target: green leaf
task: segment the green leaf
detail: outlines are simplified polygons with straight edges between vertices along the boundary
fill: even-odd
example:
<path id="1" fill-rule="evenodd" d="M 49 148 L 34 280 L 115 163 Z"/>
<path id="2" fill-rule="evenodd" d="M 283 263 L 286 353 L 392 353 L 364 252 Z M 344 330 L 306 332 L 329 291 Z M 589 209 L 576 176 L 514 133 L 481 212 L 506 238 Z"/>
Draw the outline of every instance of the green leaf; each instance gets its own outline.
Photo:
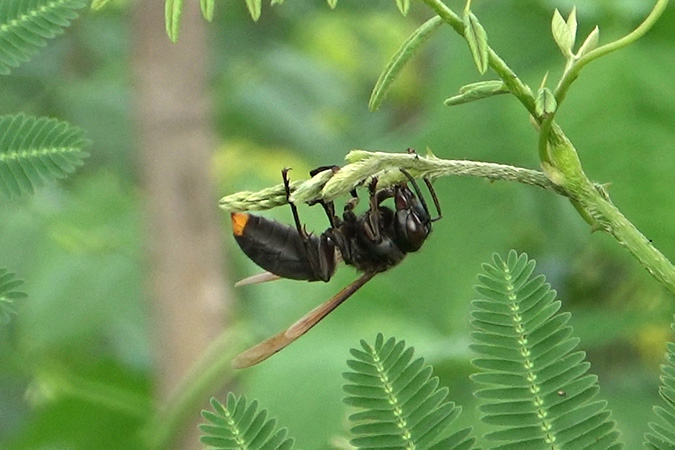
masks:
<path id="1" fill-rule="evenodd" d="M 393 56 L 379 77 L 371 94 L 369 102 L 369 109 L 374 112 L 379 108 L 389 90 L 391 85 L 408 62 L 416 53 L 431 35 L 431 33 L 441 25 L 442 21 L 441 17 L 435 16 L 427 21 L 414 31 L 406 41 L 401 46 Z"/>
<path id="2" fill-rule="evenodd" d="M 535 110 L 539 117 L 543 117 L 548 116 L 554 113 L 557 107 L 557 102 L 553 93 L 550 89 L 544 87 L 539 90 L 535 99 Z"/>
<path id="3" fill-rule="evenodd" d="M 259 19 L 261 15 L 262 4 L 262 0 L 245 0 L 246 5 L 253 20 L 257 22 Z"/>
<path id="4" fill-rule="evenodd" d="M 286 437 L 287 432 L 285 428 L 276 430 L 276 420 L 267 418 L 267 410 L 258 411 L 256 400 L 248 406 L 245 397 L 237 397 L 230 393 L 227 399 L 227 407 L 214 398 L 210 400 L 212 411 L 202 410 L 202 416 L 208 423 L 199 426 L 202 433 L 201 442 L 215 449 L 225 449 L 250 450 L 254 449 L 267 450 L 287 450 L 292 448 L 293 440 Z"/>
<path id="5" fill-rule="evenodd" d="M 353 370 L 342 375 L 349 383 L 344 386 L 345 396 L 344 402 L 364 410 L 348 417 L 353 424 L 351 431 L 356 436 L 350 443 L 358 448 L 401 448 L 458 450 L 471 448 L 475 440 L 468 437 L 471 429 L 464 429 L 439 441 L 462 410 L 446 400 L 448 388 L 439 388 L 439 378 L 432 376 L 432 367 L 425 364 L 422 358 L 413 359 L 415 349 L 406 346 L 404 341 L 396 341 L 392 338 L 385 341 L 382 335 L 378 335 L 373 346 L 361 340 L 361 349 L 353 349 L 349 352 L 355 359 L 348 360 L 348 366 Z"/>
<path id="6" fill-rule="evenodd" d="M 618 435 L 605 402 L 594 399 L 598 392 L 597 377 L 587 374 L 591 364 L 584 361 L 584 353 L 576 350 L 579 340 L 572 336 L 574 330 L 568 324 L 570 314 L 558 312 L 561 304 L 542 276 L 533 276 L 534 262 L 525 255 L 511 251 L 504 259 L 495 253 L 492 265 L 484 265 L 477 289 L 486 298 L 473 301 L 472 321 L 474 341 L 472 348 L 480 356 L 471 362 L 481 371 L 470 378 L 484 387 L 474 393 L 484 402 L 480 408 L 483 421 L 499 428 L 485 436 L 489 440 L 505 442 L 499 449 L 550 448 L 553 442 L 562 448 L 580 448 L 606 449 L 617 443 Z"/>
<path id="7" fill-rule="evenodd" d="M 580 58 L 596 48 L 597 48 L 599 41 L 599 29 L 597 25 L 589 34 L 584 42 L 579 49 L 576 55 L 577 58 Z"/>
<path id="8" fill-rule="evenodd" d="M 81 0 L 63 0 L 59 1 L 41 0 L 1 0 L 0 7 L 0 75 L 8 75 L 11 69 L 28 60 L 42 47 L 46 46 L 46 40 L 51 39 L 62 33 L 64 28 L 70 25 L 71 21 L 78 17 L 76 11 L 85 6 L 85 2 Z"/>
<path id="9" fill-rule="evenodd" d="M 165 25 L 168 36 L 173 43 L 177 42 L 178 37 L 183 6 L 183 0 L 165 0 Z"/>
<path id="10" fill-rule="evenodd" d="M 203 17 L 208 21 L 210 22 L 213 20 L 214 14 L 215 0 L 200 0 L 200 4 Z"/>
<path id="11" fill-rule="evenodd" d="M 396 3 L 399 10 L 403 16 L 407 16 L 410 6 L 410 0 L 396 0 Z"/>
<path id="12" fill-rule="evenodd" d="M 497 95 L 508 93 L 510 91 L 501 80 L 490 80 L 473 83 L 463 86 L 459 90 L 459 94 L 449 98 L 444 101 L 445 106 L 451 106 L 469 102 Z"/>
<path id="13" fill-rule="evenodd" d="M 0 268 L 0 323 L 5 324 L 9 322 L 11 318 L 11 316 L 16 314 L 15 301 L 26 297 L 25 293 L 17 290 L 17 288 L 23 284 L 22 280 L 16 278 L 15 274 L 10 272 L 6 269 Z"/>
<path id="14" fill-rule="evenodd" d="M 553 16 L 552 23 L 552 33 L 556 43 L 565 57 L 569 59 L 572 55 L 572 51 L 576 38 L 577 26 L 576 13 L 576 9 L 573 8 L 566 22 L 559 11 L 556 9 Z"/>
<path id="15" fill-rule="evenodd" d="M 82 149 L 88 143 L 84 138 L 84 132 L 80 129 L 54 119 L 32 117 L 21 115 L 0 116 L 0 189 L 6 196 L 11 197 L 33 192 L 36 187 L 42 185 L 46 182 L 65 177 L 83 163 L 83 159 L 88 155 Z"/>
<path id="16" fill-rule="evenodd" d="M 577 28 L 576 6 L 575 8 L 574 6 L 572 10 L 570 13 L 566 22 L 567 27 L 572 37 L 572 43 L 571 47 L 573 47 L 576 40 Z"/>
<path id="17" fill-rule="evenodd" d="M 464 14 L 464 21 L 465 27 L 464 32 L 464 36 L 467 41 L 475 63 L 480 74 L 483 74 L 487 71 L 489 58 L 488 49 L 489 51 L 487 33 L 474 14 L 467 8 Z"/>

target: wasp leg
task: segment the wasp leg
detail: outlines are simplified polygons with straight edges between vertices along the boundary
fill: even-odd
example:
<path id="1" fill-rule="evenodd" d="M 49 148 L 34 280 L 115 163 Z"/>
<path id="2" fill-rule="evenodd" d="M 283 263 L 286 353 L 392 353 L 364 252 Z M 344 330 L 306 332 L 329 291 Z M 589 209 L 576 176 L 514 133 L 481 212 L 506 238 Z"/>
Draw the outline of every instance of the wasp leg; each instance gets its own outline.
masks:
<path id="1" fill-rule="evenodd" d="M 301 224 L 297 208 L 293 202 L 291 202 L 290 198 L 291 194 L 290 189 L 290 184 L 288 176 L 288 172 L 291 168 L 283 168 L 282 171 L 282 177 L 286 195 L 287 202 L 291 208 L 293 217 L 297 231 L 300 236 L 305 244 L 306 244 L 308 240 L 308 236 Z"/>
<path id="2" fill-rule="evenodd" d="M 433 201 L 437 213 L 436 217 L 430 219 L 431 223 L 442 219 L 442 214 L 439 201 L 437 197 L 436 193 L 430 181 L 426 176 L 423 179 L 429 191 Z M 412 185 L 424 209 L 430 217 L 430 212 L 426 203 L 426 202 L 422 196 L 419 187 L 412 176 L 404 169 L 399 169 L 408 179 Z M 415 155 L 417 158 L 418 156 L 414 148 L 408 148 L 407 153 Z"/>
<path id="3" fill-rule="evenodd" d="M 336 228 L 340 225 L 340 221 L 335 213 L 335 209 L 334 202 L 331 201 L 327 202 L 323 200 L 317 200 L 309 204 L 312 205 L 318 203 L 322 206 L 328 218 L 331 228 Z M 326 170 L 330 170 L 334 173 L 339 170 L 339 166 L 335 165 L 328 166 L 321 166 L 310 171 L 309 173 L 312 178 L 317 174 Z"/>
<path id="4" fill-rule="evenodd" d="M 370 196 L 369 197 L 370 208 L 367 214 L 367 217 L 363 224 L 364 231 L 369 240 L 375 243 L 379 243 L 383 240 L 380 231 L 380 203 L 386 196 L 380 201 L 377 189 L 378 178 L 374 177 L 368 187 Z M 387 191 L 385 189 L 379 192 Z"/>
<path id="5" fill-rule="evenodd" d="M 437 215 L 435 218 L 430 218 L 431 222 L 434 222 L 439 220 L 443 218 L 442 214 L 440 204 L 435 191 L 429 179 L 425 177 L 424 181 L 430 193 L 436 209 Z"/>
<path id="6" fill-rule="evenodd" d="M 323 281 L 328 281 L 332 276 L 335 270 L 335 244 L 322 234 L 320 238 L 318 246 L 311 246 L 309 236 L 300 221 L 298 211 L 296 205 L 290 201 L 290 184 L 288 176 L 289 167 L 282 170 L 282 176 L 288 204 L 290 205 L 297 232 L 301 238 L 307 259 L 313 271 L 317 278 Z"/>

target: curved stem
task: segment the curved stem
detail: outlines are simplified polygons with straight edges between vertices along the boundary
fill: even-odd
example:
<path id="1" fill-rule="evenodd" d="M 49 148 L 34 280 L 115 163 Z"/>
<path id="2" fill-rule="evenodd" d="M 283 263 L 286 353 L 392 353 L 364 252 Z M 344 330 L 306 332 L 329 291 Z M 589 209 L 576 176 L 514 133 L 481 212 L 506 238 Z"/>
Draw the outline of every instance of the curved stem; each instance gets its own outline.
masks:
<path id="1" fill-rule="evenodd" d="M 543 164 L 550 164 L 551 162 L 549 157 L 548 148 L 548 141 L 551 131 L 553 124 L 553 114 L 549 116 L 541 122 L 538 135 L 538 152 L 540 160 Z"/>
<path id="2" fill-rule="evenodd" d="M 291 201 L 298 203 L 311 203 L 322 200 L 328 201 L 347 194 L 353 189 L 361 185 L 372 176 L 378 176 L 378 186 L 385 187 L 406 180 L 399 169 L 404 169 L 417 177 L 437 178 L 443 176 L 470 176 L 483 178 L 493 181 L 497 180 L 514 181 L 554 191 L 562 195 L 566 195 L 565 191 L 550 180 L 546 174 L 540 171 L 500 164 L 463 160 L 446 160 L 435 157 L 404 153 L 371 152 L 360 150 L 353 150 L 345 158 L 351 162 L 336 172 L 328 171 L 321 172 L 312 178 L 304 181 L 296 181 L 291 184 Z M 240 192 L 222 198 L 219 202 L 220 208 L 229 211 L 245 211 L 270 209 L 287 203 L 283 183 L 257 192 Z"/>
<path id="3" fill-rule="evenodd" d="M 653 26 L 662 14 L 668 4 L 669 0 L 657 0 L 655 6 L 645 20 L 633 31 L 622 38 L 597 48 L 584 55 L 571 65 L 570 70 L 566 71 L 555 90 L 555 97 L 559 104 L 563 101 L 572 83 L 578 76 L 582 68 L 590 62 L 616 50 L 620 49 L 634 42 L 646 34 Z"/>
<path id="4" fill-rule="evenodd" d="M 584 189 L 573 195 L 572 201 L 576 203 L 594 220 L 593 229 L 605 231 L 613 236 L 621 246 L 625 247 L 638 261 L 646 270 L 672 293 L 675 294 L 675 266 L 661 253 L 652 244 L 620 211 L 606 196 L 601 190 L 594 188 L 592 189 Z"/>
<path id="5" fill-rule="evenodd" d="M 349 153 L 346 158 L 350 163 L 335 172 L 325 171 L 308 180 L 293 183 L 291 201 L 312 203 L 321 200 L 332 200 L 363 184 L 372 176 L 378 176 L 378 185 L 383 187 L 406 180 L 399 169 L 405 169 L 414 176 L 434 178 L 451 175 L 480 177 L 490 180 L 507 180 L 547 189 L 569 198 L 595 230 L 601 230 L 610 234 L 623 246 L 661 283 L 671 292 L 675 294 L 675 267 L 652 244 L 613 204 L 605 192 L 590 181 L 579 167 L 579 162 L 572 144 L 553 122 L 549 135 L 550 157 L 553 164 L 544 164 L 545 172 L 500 164 L 461 160 L 443 160 L 432 155 L 424 157 L 415 154 L 374 152 L 355 150 Z M 278 185 L 255 193 L 243 192 L 224 197 L 219 203 L 221 208 L 230 211 L 256 210 L 267 209 L 287 203 L 283 185 Z"/>

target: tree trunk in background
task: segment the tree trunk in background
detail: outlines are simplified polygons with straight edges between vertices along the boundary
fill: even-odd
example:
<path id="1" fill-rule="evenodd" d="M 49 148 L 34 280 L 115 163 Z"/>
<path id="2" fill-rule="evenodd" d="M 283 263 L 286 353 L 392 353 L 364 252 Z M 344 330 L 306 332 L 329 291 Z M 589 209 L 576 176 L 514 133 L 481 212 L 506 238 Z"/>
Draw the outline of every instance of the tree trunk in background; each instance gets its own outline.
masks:
<path id="1" fill-rule="evenodd" d="M 156 394 L 160 403 L 165 400 L 205 348 L 222 331 L 227 304 L 222 255 L 222 230 L 209 168 L 214 139 L 210 125 L 206 67 L 207 55 L 205 28 L 207 23 L 200 17 L 198 1 L 186 1 L 178 44 L 172 44 L 165 33 L 164 1 L 136 1 L 132 46 L 133 50 L 135 112 L 142 167 L 142 176 L 146 197 L 146 230 L 148 234 L 148 281 L 156 373 Z M 197 423 L 200 410 L 194 410 L 195 423 L 189 423 L 174 448 L 199 449 Z"/>

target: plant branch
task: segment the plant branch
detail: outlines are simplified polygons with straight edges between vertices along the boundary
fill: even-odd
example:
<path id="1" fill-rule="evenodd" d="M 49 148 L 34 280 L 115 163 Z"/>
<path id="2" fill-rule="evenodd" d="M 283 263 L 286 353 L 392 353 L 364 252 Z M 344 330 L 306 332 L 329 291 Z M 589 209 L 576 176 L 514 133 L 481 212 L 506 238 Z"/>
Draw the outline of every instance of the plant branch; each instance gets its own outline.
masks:
<path id="1" fill-rule="evenodd" d="M 593 231 L 602 230 L 610 234 L 638 260 L 641 265 L 672 293 L 675 294 L 675 267 L 620 211 L 611 201 L 606 191 L 600 186 L 590 181 L 582 169 L 575 148 L 559 127 L 554 123 L 551 128 L 548 143 L 551 163 L 542 163 L 544 170 L 551 180 L 563 190 L 584 219 L 592 225 Z"/>
<path id="2" fill-rule="evenodd" d="M 586 221 L 590 223 L 594 230 L 602 230 L 613 236 L 622 246 L 626 247 L 649 272 L 671 292 L 675 294 L 675 268 L 629 220 L 613 205 L 604 189 L 588 179 L 581 169 L 575 149 L 555 123 L 550 132 L 549 147 L 552 163 L 544 163 L 544 172 L 501 164 L 462 160 L 444 160 L 431 155 L 427 156 L 405 153 L 369 152 L 355 149 L 346 156 L 348 164 L 336 171 L 329 170 L 321 172 L 309 180 L 292 182 L 291 187 L 291 201 L 298 203 L 313 203 L 319 200 L 329 201 L 349 193 L 353 189 L 365 184 L 373 176 L 378 177 L 378 186 L 384 187 L 407 180 L 399 169 L 405 169 L 413 176 L 433 179 L 444 176 L 470 176 L 483 178 L 492 181 L 500 180 L 513 181 L 549 190 L 568 197 Z M 283 185 L 279 185 L 256 192 L 242 192 L 223 197 L 219 203 L 220 208 L 229 211 L 263 210 L 286 204 L 287 200 Z"/>
<path id="3" fill-rule="evenodd" d="M 644 268 L 672 293 L 675 294 L 675 266 L 657 249 L 653 246 L 652 242 L 641 233 L 612 203 L 600 189 L 584 189 L 581 192 L 573 194 L 572 202 L 577 204 L 595 220 L 594 228 L 602 230 L 612 235 L 618 242 L 622 246 L 629 250 Z"/>
<path id="4" fill-rule="evenodd" d="M 555 191 L 569 197 L 573 205 L 584 219 L 591 224 L 594 230 L 603 230 L 614 236 L 621 245 L 627 248 L 640 263 L 660 282 L 671 292 L 675 294 L 675 268 L 627 218 L 611 203 L 605 191 L 589 180 L 584 171 L 574 147 L 554 120 L 555 112 L 544 117 L 537 114 L 534 97 L 528 86 L 522 83 L 508 66 L 493 50 L 489 48 L 489 65 L 499 76 L 510 90 L 526 108 L 535 122 L 539 125 L 539 155 L 544 171 Z M 570 86 L 585 65 L 613 51 L 624 47 L 640 38 L 651 28 L 667 6 L 669 0 L 657 0 L 653 9 L 646 19 L 633 31 L 622 38 L 588 52 L 568 66 L 554 93 L 558 106 L 563 101 Z M 429 6 L 460 35 L 464 36 L 464 22 L 440 0 L 421 0 Z"/>
<path id="5" fill-rule="evenodd" d="M 554 191 L 562 195 L 566 195 L 564 190 L 549 180 L 546 174 L 540 171 L 493 163 L 462 160 L 444 160 L 431 155 L 425 157 L 416 154 L 400 153 L 370 152 L 361 150 L 353 150 L 346 157 L 348 164 L 336 171 L 324 170 L 309 180 L 291 182 L 291 200 L 296 203 L 313 203 L 319 200 L 329 201 L 347 194 L 352 190 L 362 185 L 373 176 L 378 177 L 378 187 L 384 187 L 407 180 L 399 169 L 407 170 L 413 176 L 433 179 L 444 176 L 470 176 L 483 178 L 493 181 L 499 180 L 514 181 Z M 244 191 L 224 197 L 219 201 L 219 207 L 227 211 L 245 211 L 270 209 L 287 203 L 283 183 L 257 192 Z"/>
<path id="6" fill-rule="evenodd" d="M 633 31 L 622 38 L 599 47 L 587 53 L 570 65 L 569 70 L 566 70 L 558 85 L 555 90 L 555 97 L 559 105 L 564 99 L 571 85 L 578 76 L 582 68 L 591 62 L 614 51 L 622 48 L 634 42 L 646 34 L 653 26 L 662 14 L 668 4 L 669 0 L 657 0 L 655 6 L 645 20 Z"/>

